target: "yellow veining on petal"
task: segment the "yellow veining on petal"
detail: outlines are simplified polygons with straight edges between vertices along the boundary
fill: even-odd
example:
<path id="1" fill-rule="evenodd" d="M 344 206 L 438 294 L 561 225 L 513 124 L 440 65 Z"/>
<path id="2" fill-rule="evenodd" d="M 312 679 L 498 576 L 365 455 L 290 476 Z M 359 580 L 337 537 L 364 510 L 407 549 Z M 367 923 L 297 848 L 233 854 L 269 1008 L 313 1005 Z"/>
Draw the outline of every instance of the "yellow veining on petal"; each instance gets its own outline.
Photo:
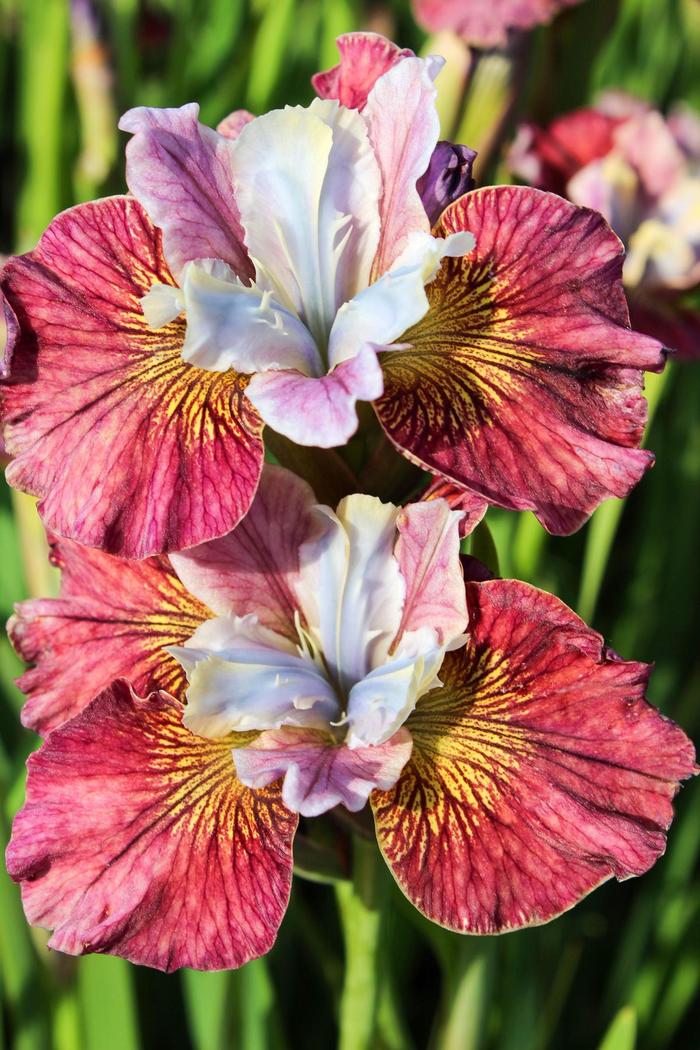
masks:
<path id="1" fill-rule="evenodd" d="M 524 730 L 508 723 L 514 708 L 526 698 L 514 694 L 506 656 L 489 650 L 466 664 L 466 653 L 447 654 L 441 673 L 444 686 L 433 691 L 422 699 L 407 724 L 414 741 L 412 757 L 395 788 L 385 793 L 375 792 L 372 799 L 380 842 L 395 864 L 408 853 L 427 852 L 427 835 L 440 839 L 441 848 L 449 849 L 450 835 L 472 837 L 480 822 L 480 813 L 493 811 L 501 795 L 510 789 L 522 760 L 532 752 L 533 746 Z"/>

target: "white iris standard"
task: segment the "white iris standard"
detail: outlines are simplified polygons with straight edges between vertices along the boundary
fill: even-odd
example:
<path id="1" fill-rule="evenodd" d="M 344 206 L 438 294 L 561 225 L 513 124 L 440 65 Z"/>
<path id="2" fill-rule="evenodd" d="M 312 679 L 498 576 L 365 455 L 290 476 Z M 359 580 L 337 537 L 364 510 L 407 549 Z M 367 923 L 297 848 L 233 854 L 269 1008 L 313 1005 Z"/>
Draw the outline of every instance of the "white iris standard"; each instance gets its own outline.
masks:
<path id="1" fill-rule="evenodd" d="M 440 683 L 438 673 L 446 652 L 463 644 L 467 616 L 447 638 L 428 626 L 401 632 L 407 586 L 394 553 L 399 509 L 370 496 L 352 495 L 341 502 L 336 512 L 324 507 L 317 508 L 318 534 L 300 548 L 300 568 L 295 588 L 298 605 L 296 643 L 260 625 L 254 617 L 219 616 L 203 624 L 184 647 L 170 649 L 187 671 L 189 683 L 185 722 L 197 734 L 221 737 L 233 731 L 268 730 L 288 726 L 326 731 L 351 749 L 378 746 L 389 740 L 405 722 L 420 697 Z M 457 558 L 459 513 L 450 511 L 447 525 Z"/>
<path id="2" fill-rule="evenodd" d="M 246 392 L 266 423 L 298 443 L 331 446 L 345 443 L 357 427 L 356 402 L 380 397 L 384 386 L 376 350 L 388 349 L 429 310 L 424 286 L 434 278 L 444 256 L 462 256 L 474 246 L 469 232 L 434 239 L 424 227 L 409 232 L 398 257 L 383 275 L 372 272 L 381 238 L 381 203 L 386 189 L 363 115 L 332 100 L 315 99 L 309 107 L 289 107 L 258 117 L 245 126 L 231 149 L 237 204 L 249 254 L 255 268 L 255 282 L 245 286 L 221 260 L 197 260 L 185 264 L 179 288 L 156 284 L 142 301 L 147 322 L 157 328 L 184 313 L 187 325 L 182 357 L 193 365 L 216 371 L 232 369 L 252 376 Z"/>

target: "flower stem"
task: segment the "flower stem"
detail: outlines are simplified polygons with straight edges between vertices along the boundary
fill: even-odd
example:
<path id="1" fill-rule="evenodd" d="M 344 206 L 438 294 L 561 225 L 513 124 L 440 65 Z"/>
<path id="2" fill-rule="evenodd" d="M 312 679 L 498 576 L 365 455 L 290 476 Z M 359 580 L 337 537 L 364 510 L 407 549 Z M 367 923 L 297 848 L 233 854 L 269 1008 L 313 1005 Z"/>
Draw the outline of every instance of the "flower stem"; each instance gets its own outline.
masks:
<path id="1" fill-rule="evenodd" d="M 338 884 L 336 891 L 345 947 L 345 971 L 340 1003 L 339 1022 L 339 1050 L 370 1050 L 375 1044 L 375 1031 L 380 990 L 379 959 L 379 940 L 381 920 L 381 879 L 380 860 L 376 844 L 356 837 L 353 843 L 353 880 Z"/>

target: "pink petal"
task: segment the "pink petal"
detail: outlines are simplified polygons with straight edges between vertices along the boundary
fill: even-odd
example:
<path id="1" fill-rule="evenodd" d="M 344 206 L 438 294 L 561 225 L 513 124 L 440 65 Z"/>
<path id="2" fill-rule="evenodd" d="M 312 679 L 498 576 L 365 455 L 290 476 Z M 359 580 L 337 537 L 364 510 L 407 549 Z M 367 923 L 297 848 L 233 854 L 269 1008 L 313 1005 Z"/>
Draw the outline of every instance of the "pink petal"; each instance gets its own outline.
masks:
<path id="1" fill-rule="evenodd" d="M 463 579 L 460 561 L 459 513 L 451 510 L 447 500 L 437 499 L 410 505 L 401 511 L 397 519 L 398 539 L 394 551 L 406 588 L 400 633 L 428 628 L 435 631 L 440 645 L 446 644 L 467 628 L 467 612 Z"/>
<path id="2" fill-rule="evenodd" d="M 206 970 L 237 967 L 271 948 L 288 902 L 292 872 L 291 844 L 298 820 L 281 803 L 277 789 L 251 793 L 237 780 L 231 756 L 232 738 L 213 741 L 196 737 L 182 726 L 182 706 L 162 692 L 140 700 L 122 680 L 101 694 L 86 710 L 51 734 L 40 750 L 30 757 L 26 804 L 16 819 L 6 861 L 12 878 L 20 883 L 28 922 L 54 930 L 48 945 L 73 956 L 93 952 L 117 954 L 131 961 L 170 972 L 183 966 Z"/>
<path id="3" fill-rule="evenodd" d="M 189 592 L 195 595 L 218 615 L 234 614 L 240 617 L 253 614 L 262 625 L 297 642 L 299 637 L 293 620 L 298 603 L 294 597 L 294 582 L 299 570 L 299 547 L 311 538 L 316 526 L 312 511 L 316 499 L 309 485 L 285 469 L 268 465 L 263 470 L 259 487 L 248 514 L 234 531 L 225 536 L 171 557 L 175 570 Z"/>
<path id="4" fill-rule="evenodd" d="M 358 423 L 356 404 L 358 400 L 371 401 L 380 396 L 383 388 L 382 375 L 374 349 L 368 344 L 356 356 L 340 363 L 328 374 L 320 378 L 312 378 L 291 370 L 271 371 L 253 376 L 247 388 L 247 396 L 265 422 L 274 430 L 300 445 L 328 448 L 344 445 L 356 431 Z"/>
<path id="5" fill-rule="evenodd" d="M 410 234 L 416 231 L 429 232 L 429 222 L 416 183 L 426 171 L 439 136 L 439 121 L 435 107 L 436 91 L 432 81 L 439 68 L 419 58 L 406 58 L 379 79 L 370 93 L 364 113 L 372 145 L 382 174 L 383 190 L 380 206 L 381 234 L 372 272 L 376 277 L 387 271 L 403 250 Z"/>
<path id="6" fill-rule="evenodd" d="M 341 63 L 326 71 L 317 73 L 311 78 L 314 89 L 319 97 L 326 99 L 337 99 L 345 107 L 362 110 L 366 104 L 368 96 L 378 78 L 406 57 L 415 57 L 410 49 L 401 49 L 395 44 L 379 34 L 368 32 L 351 32 L 339 36 L 336 40 Z"/>
<path id="7" fill-rule="evenodd" d="M 387 789 L 394 785 L 411 754 L 412 744 L 410 734 L 403 728 L 381 745 L 351 749 L 335 742 L 328 735 L 311 730 L 283 728 L 264 732 L 248 747 L 234 749 L 233 753 L 238 777 L 249 787 L 260 789 L 283 777 L 282 798 L 287 807 L 305 817 L 317 816 L 340 804 L 355 813 L 364 807 L 371 791 L 377 787 Z"/>
<path id="8" fill-rule="evenodd" d="M 582 1 L 578 0 L 412 0 L 416 19 L 423 27 L 432 32 L 448 29 L 455 31 L 469 43 L 482 48 L 503 47 L 508 41 L 508 29 L 524 30 L 549 21 L 557 12 Z"/>
<path id="9" fill-rule="evenodd" d="M 130 110 L 120 119 L 119 128 L 134 135 L 127 147 L 127 182 L 130 190 L 146 210 L 152 222 L 163 231 L 163 246 L 166 259 L 176 278 L 187 261 L 208 258 L 224 260 L 243 281 L 255 275 L 245 247 L 234 194 L 234 177 L 230 136 L 225 137 L 198 122 L 199 105 L 191 103 L 177 109 L 159 109 L 140 107 Z"/>
<path id="10" fill-rule="evenodd" d="M 440 228 L 443 235 L 468 228 L 476 237 L 476 249 L 463 259 L 447 260 L 426 290 L 432 307 L 424 319 L 401 337 L 411 348 L 381 355 L 386 391 L 375 407 L 390 439 L 414 461 L 497 505 L 534 512 L 549 531 L 565 534 L 576 530 L 604 498 L 625 496 L 654 461 L 651 453 L 638 449 L 646 418 L 641 369 L 660 370 L 664 361 L 660 345 L 653 339 L 631 332 L 621 280 L 622 244 L 598 215 L 575 207 L 553 195 L 522 187 L 496 187 L 467 194 L 443 213 Z"/>
<path id="11" fill-rule="evenodd" d="M 216 130 L 219 134 L 230 140 L 235 140 L 246 125 L 255 118 L 253 114 L 246 110 L 242 109 L 231 111 L 217 126 Z"/>
<path id="12" fill-rule="evenodd" d="M 256 488 L 263 457 L 261 423 L 244 396 L 245 381 L 233 372 L 219 374 L 200 370 L 180 358 L 185 326 L 180 320 L 156 331 L 147 326 L 139 300 L 155 282 L 173 283 L 160 248 L 160 238 L 140 205 L 131 198 L 115 197 L 71 209 L 55 219 L 33 252 L 8 262 L 0 278 L 3 289 L 19 319 L 22 334 L 15 349 L 10 380 L 2 388 L 2 409 L 8 449 L 16 458 L 7 472 L 10 483 L 40 497 L 40 511 L 49 530 L 130 558 L 188 547 L 229 531 L 246 512 Z"/>
<path id="13" fill-rule="evenodd" d="M 470 631 L 467 647 L 448 654 L 441 670 L 442 687 L 425 696 L 407 723 L 414 740 L 412 757 L 392 791 L 372 795 L 379 844 L 402 890 L 429 919 L 460 932 L 488 934 L 549 921 L 613 875 L 620 880 L 645 872 L 665 850 L 665 834 L 674 816 L 671 803 L 681 781 L 697 772 L 693 746 L 681 730 L 643 699 L 650 668 L 621 660 L 558 599 L 514 580 L 468 584 Z"/>
<path id="14" fill-rule="evenodd" d="M 124 676 L 142 693 L 161 687 L 177 697 L 184 695 L 186 680 L 180 664 L 164 650 L 163 646 L 183 644 L 212 613 L 184 589 L 166 558 L 153 558 L 138 562 L 128 562 L 64 539 L 52 543 L 52 561 L 62 569 L 60 598 L 54 599 L 35 599 L 19 603 L 7 629 L 19 657 L 34 666 L 23 674 L 17 683 L 28 698 L 22 713 L 22 724 L 44 735 L 82 710 L 109 682 Z"/>

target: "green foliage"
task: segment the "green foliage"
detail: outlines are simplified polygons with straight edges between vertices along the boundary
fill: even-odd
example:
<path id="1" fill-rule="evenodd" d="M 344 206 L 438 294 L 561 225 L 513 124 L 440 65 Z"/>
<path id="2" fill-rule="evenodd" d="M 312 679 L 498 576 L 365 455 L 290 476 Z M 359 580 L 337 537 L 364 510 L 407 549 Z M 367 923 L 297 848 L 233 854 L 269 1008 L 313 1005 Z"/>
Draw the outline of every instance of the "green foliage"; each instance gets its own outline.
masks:
<path id="1" fill-rule="evenodd" d="M 682 794 L 667 856 L 643 880 L 605 887 L 553 924 L 500 938 L 462 939 L 431 926 L 409 907 L 386 874 L 381 925 L 369 911 L 353 919 L 341 888 L 346 920 L 364 923 L 382 980 L 376 992 L 376 1046 L 394 1050 L 430 1047 L 490 1050 L 686 1050 L 696 1045 L 700 1019 L 700 827 L 697 784 Z M 271 957 L 234 973 L 160 976 L 107 957 L 69 960 L 46 951 L 45 936 L 26 927 L 17 890 L 4 873 L 0 873 L 0 1050 L 184 1050 L 325 1048 L 334 1044 L 338 1016 L 353 1008 L 342 988 L 344 944 L 329 886 L 296 880 L 290 911 Z M 501 571 L 541 584 L 585 612 L 627 658 L 657 660 L 652 699 L 700 737 L 697 538 L 700 533 L 700 366 L 671 366 L 648 439 L 659 463 L 625 505 L 608 504 L 578 538 L 548 538 L 531 516 L 492 511 L 475 541 L 493 560 L 497 549 Z M 110 95 L 91 102 L 120 111 L 137 104 L 178 105 L 195 98 L 210 124 L 242 105 L 254 110 L 310 100 L 309 74 L 334 62 L 334 34 L 363 24 L 379 7 L 350 0 L 105 0 L 100 9 L 113 79 Z M 3 190 L 0 208 L 0 252 L 27 248 L 54 214 L 80 197 L 123 190 L 121 144 L 113 124 L 86 110 L 74 69 L 67 0 L 0 0 L 0 78 L 4 102 L 0 130 Z M 681 98 L 700 106 L 700 7 L 695 0 L 589 0 L 533 37 L 528 79 L 515 106 L 542 118 L 592 99 L 598 89 L 622 86 L 664 107 Z M 24 759 L 35 743 L 19 726 L 18 662 L 4 639 L 0 644 L 0 830 L 4 838 L 22 797 Z M 4 618 L 41 572 L 25 514 L 4 489 L 0 495 L 0 607 Z M 420 50 L 426 39 L 411 21 L 407 0 L 384 4 L 381 28 L 394 26 L 400 43 Z M 87 150 L 107 161 L 104 175 L 86 177 L 78 162 Z"/>

